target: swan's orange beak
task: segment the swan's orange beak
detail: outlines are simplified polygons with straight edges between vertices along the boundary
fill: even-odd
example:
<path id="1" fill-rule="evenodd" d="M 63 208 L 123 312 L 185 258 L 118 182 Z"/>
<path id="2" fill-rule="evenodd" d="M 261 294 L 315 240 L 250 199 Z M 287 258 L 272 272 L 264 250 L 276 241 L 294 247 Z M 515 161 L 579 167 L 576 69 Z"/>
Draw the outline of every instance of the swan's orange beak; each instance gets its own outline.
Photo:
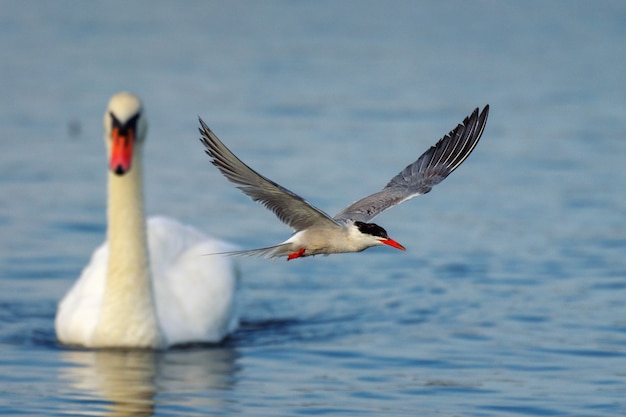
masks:
<path id="1" fill-rule="evenodd" d="M 124 129 L 123 133 L 120 132 L 120 128 L 114 125 L 111 136 L 111 154 L 109 164 L 109 169 L 117 175 L 122 175 L 129 171 L 131 167 L 133 148 L 135 140 L 135 131 L 131 128 Z"/>
<path id="2" fill-rule="evenodd" d="M 406 251 L 406 248 L 394 240 L 389 238 L 385 239 L 380 239 L 381 243 L 385 244 L 400 250 Z"/>

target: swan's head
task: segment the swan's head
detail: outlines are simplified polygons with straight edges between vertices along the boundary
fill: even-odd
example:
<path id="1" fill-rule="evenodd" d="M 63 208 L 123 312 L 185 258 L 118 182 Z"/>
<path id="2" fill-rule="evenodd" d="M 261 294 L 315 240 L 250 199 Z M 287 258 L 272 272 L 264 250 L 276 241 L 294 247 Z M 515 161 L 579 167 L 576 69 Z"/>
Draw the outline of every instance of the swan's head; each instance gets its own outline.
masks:
<path id="1" fill-rule="evenodd" d="M 147 122 L 143 110 L 142 104 L 138 97 L 126 92 L 122 92 L 114 95 L 110 100 L 104 116 L 104 120 L 105 140 L 108 152 L 109 164 L 109 169 L 117 175 L 122 175 L 130 171 L 134 154 L 139 152 L 145 138 L 147 130 Z"/>

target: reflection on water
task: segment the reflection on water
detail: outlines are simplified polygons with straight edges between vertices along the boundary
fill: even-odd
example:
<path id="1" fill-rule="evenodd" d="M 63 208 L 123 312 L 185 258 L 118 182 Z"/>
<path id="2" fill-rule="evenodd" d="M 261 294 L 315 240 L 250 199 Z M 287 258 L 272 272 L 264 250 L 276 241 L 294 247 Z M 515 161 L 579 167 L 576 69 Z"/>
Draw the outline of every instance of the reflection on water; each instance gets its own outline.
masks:
<path id="1" fill-rule="evenodd" d="M 230 389 L 234 381 L 237 355 L 231 348 L 216 347 L 191 350 L 183 349 L 166 352 L 155 352 L 147 350 L 104 350 L 94 351 L 78 350 L 62 352 L 61 359 L 67 366 L 62 367 L 60 378 L 73 388 L 74 401 L 67 404 L 78 404 L 76 409 L 66 411 L 70 414 L 120 416 L 152 416 L 159 405 L 159 397 L 168 398 L 167 403 L 172 406 L 172 399 L 168 397 L 168 393 L 176 393 L 175 402 L 185 407 L 193 406 L 194 410 L 209 409 L 223 406 L 224 399 L 209 394 L 214 390 L 221 392 Z M 187 398 L 184 393 L 195 392 L 194 398 Z M 197 395 L 198 391 L 207 395 Z"/>
<path id="2" fill-rule="evenodd" d="M 75 388 L 89 395 L 111 404 L 105 407 L 111 416 L 151 416 L 154 412 L 154 398 L 156 394 L 155 378 L 156 366 L 156 354 L 149 351 L 71 351 L 63 353 L 62 358 L 65 362 L 75 365 L 62 368 L 63 376 Z"/>

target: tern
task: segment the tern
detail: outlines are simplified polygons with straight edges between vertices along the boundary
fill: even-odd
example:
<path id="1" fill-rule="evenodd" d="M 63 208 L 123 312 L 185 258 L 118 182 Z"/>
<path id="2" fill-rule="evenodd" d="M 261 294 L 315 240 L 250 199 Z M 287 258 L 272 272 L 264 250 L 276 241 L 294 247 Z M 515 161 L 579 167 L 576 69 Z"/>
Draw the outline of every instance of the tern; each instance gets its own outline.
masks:
<path id="1" fill-rule="evenodd" d="M 489 110 L 488 104 L 480 113 L 478 107 L 450 132 L 389 181 L 383 189 L 351 204 L 333 217 L 307 202 L 303 198 L 253 170 L 232 153 L 209 128 L 203 120 L 199 117 L 201 140 L 212 162 L 230 182 L 234 183 L 241 191 L 270 210 L 283 222 L 295 230 L 294 234 L 284 242 L 276 245 L 257 249 L 229 252 L 233 255 L 255 255 L 271 258 L 286 256 L 288 260 L 321 254 L 326 255 L 338 253 L 360 252 L 372 246 L 387 245 L 400 250 L 406 250 L 403 246 L 388 236 L 387 231 L 378 225 L 369 221 L 385 211 L 416 196 L 427 193 L 462 164 L 475 148 L 485 128 Z"/>

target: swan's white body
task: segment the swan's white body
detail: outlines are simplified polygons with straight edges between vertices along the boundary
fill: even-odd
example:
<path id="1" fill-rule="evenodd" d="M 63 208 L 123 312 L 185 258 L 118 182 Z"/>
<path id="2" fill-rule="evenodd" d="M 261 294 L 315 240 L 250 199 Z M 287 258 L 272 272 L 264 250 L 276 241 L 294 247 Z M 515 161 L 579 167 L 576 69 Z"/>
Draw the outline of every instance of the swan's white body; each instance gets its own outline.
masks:
<path id="1" fill-rule="evenodd" d="M 107 241 L 96 250 L 78 280 L 59 304 L 55 324 L 58 340 L 65 344 L 96 348 L 111 347 L 165 348 L 177 344 L 200 342 L 218 342 L 237 326 L 236 301 L 238 278 L 236 267 L 228 257 L 203 255 L 233 249 L 230 244 L 207 237 L 195 229 L 164 217 L 153 217 L 146 221 L 143 205 L 141 151 L 147 127 L 140 100 L 128 93 L 121 93 L 112 97 L 105 115 L 105 134 L 110 164 L 108 176 L 108 212 Z M 120 138 L 125 140 L 124 145 L 131 149 L 118 150 L 113 143 Z"/>

